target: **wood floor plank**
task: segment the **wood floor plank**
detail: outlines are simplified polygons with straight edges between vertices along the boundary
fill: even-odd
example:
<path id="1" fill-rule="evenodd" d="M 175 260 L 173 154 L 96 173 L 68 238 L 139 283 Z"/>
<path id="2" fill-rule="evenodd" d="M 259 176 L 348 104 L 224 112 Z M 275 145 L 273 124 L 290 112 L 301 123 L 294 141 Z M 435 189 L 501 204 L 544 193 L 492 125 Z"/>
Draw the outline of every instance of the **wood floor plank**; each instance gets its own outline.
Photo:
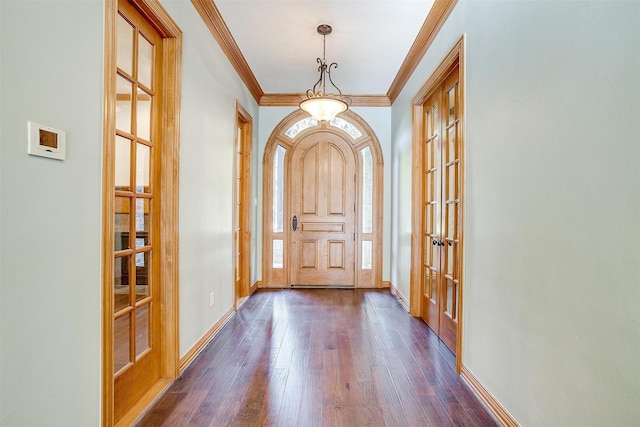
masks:
<path id="1" fill-rule="evenodd" d="M 137 425 L 146 427 L 173 426 L 280 426 L 293 427 L 426 426 L 487 427 L 497 425 L 455 371 L 455 357 L 421 320 L 412 318 L 387 290 L 321 289 L 260 290 L 249 298 Z"/>

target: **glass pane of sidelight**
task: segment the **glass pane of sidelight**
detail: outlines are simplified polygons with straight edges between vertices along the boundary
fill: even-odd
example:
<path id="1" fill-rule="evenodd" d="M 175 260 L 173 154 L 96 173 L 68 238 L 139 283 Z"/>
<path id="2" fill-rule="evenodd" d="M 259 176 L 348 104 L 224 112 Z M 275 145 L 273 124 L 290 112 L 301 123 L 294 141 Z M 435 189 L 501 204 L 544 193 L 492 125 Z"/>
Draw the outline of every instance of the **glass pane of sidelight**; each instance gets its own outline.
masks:
<path id="1" fill-rule="evenodd" d="M 114 230 L 115 234 L 114 239 L 114 245 L 116 251 L 127 249 L 130 247 L 130 223 L 131 205 L 130 198 L 126 197 L 115 197 L 114 218 Z"/>
<path id="2" fill-rule="evenodd" d="M 136 358 L 140 356 L 144 351 L 150 348 L 150 332 L 149 334 L 150 326 L 150 311 L 151 303 L 149 303 L 136 308 L 135 312 L 136 314 L 136 329 L 135 352 Z"/>
<path id="3" fill-rule="evenodd" d="M 278 145 L 274 154 L 273 169 L 273 190 L 272 213 L 273 218 L 272 231 L 275 232 L 283 232 L 284 224 L 283 212 L 284 192 L 284 159 L 286 151 L 282 146 Z"/>
<path id="4" fill-rule="evenodd" d="M 116 257 L 114 263 L 114 314 L 131 305 L 129 295 L 129 276 L 128 276 L 130 256 Z"/>
<path id="5" fill-rule="evenodd" d="M 136 193 L 146 193 L 150 192 L 150 156 L 151 148 L 148 146 L 137 142 L 136 165 Z"/>
<path id="6" fill-rule="evenodd" d="M 138 87 L 136 102 L 136 119 L 137 123 L 136 130 L 136 134 L 138 137 L 147 141 L 151 141 L 151 118 L 152 96 Z"/>
<path id="7" fill-rule="evenodd" d="M 119 318 L 114 320 L 114 374 L 127 365 L 130 361 L 130 312 L 128 314 Z"/>
<path id="8" fill-rule="evenodd" d="M 121 69 L 124 72 L 131 76 L 133 75 L 133 44 L 134 28 L 120 15 L 118 15 L 117 26 L 117 67 Z"/>
<path id="9" fill-rule="evenodd" d="M 272 267 L 275 268 L 283 268 L 283 240 L 273 240 L 273 246 L 272 244 L 273 254 L 273 262 Z"/>
<path id="10" fill-rule="evenodd" d="M 372 156 L 370 147 L 367 147 L 361 150 L 362 162 L 362 233 L 373 233 L 373 177 Z"/>
<path id="11" fill-rule="evenodd" d="M 131 121 L 132 103 L 132 95 L 133 87 L 132 83 L 120 75 L 118 74 L 116 84 L 116 128 L 127 133 L 132 133 Z"/>
<path id="12" fill-rule="evenodd" d="M 150 89 L 152 89 L 152 77 L 153 55 L 153 45 L 139 33 L 138 36 L 138 82 Z"/>
<path id="13" fill-rule="evenodd" d="M 362 269 L 372 269 L 372 241 L 364 240 L 362 242 Z"/>

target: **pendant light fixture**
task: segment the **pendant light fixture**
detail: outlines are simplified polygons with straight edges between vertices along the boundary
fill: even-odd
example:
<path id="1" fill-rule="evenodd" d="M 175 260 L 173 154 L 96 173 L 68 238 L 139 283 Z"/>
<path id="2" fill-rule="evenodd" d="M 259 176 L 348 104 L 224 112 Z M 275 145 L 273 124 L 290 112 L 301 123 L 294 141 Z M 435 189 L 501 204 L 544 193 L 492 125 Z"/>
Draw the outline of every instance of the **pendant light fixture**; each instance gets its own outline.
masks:
<path id="1" fill-rule="evenodd" d="M 331 68 L 337 68 L 338 64 L 334 62 L 327 65 L 326 56 L 326 36 L 332 32 L 332 26 L 323 24 L 317 27 L 317 32 L 323 36 L 323 57 L 316 60 L 319 65 L 318 69 L 320 76 L 312 89 L 308 89 L 306 93 L 306 99 L 300 102 L 299 108 L 307 112 L 318 121 L 329 120 L 333 119 L 336 115 L 347 110 L 352 100 L 348 97 L 343 96 L 341 91 L 333 82 L 331 78 Z M 326 87 L 327 81 L 338 92 L 335 94 L 326 91 Z"/>

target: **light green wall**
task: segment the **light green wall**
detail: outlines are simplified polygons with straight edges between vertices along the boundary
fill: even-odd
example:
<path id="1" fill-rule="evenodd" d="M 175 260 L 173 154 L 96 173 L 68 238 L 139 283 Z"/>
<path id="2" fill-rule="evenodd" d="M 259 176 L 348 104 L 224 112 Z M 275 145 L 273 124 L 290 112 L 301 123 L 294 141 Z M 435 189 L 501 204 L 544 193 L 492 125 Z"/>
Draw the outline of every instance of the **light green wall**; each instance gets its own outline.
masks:
<path id="1" fill-rule="evenodd" d="M 410 152 L 409 124 L 411 99 L 457 40 L 466 32 L 466 204 L 464 330 L 463 362 L 523 426 L 640 426 L 640 190 L 640 25 L 640 2 L 516 2 L 460 1 L 393 107 L 394 164 L 401 164 Z M 397 277 L 408 277 L 407 264 L 395 259 L 392 267 Z M 400 191 L 393 202 L 401 212 L 408 208 L 407 193 Z M 409 233 L 397 233 L 394 250 L 402 250 L 409 242 Z M 397 167 L 394 172 L 402 183 L 410 178 L 410 171 Z M 398 216 L 405 223 L 409 216 Z"/>
<path id="2" fill-rule="evenodd" d="M 17 1 L 1 0 L 0 5 L 0 281 L 0 426 L 98 426 L 100 418 L 101 372 L 100 324 L 101 314 L 101 182 L 103 47 L 103 3 L 96 1 Z M 66 130 L 67 157 L 64 162 L 27 155 L 27 120 Z"/>
<path id="3" fill-rule="evenodd" d="M 1 74 L 0 219 L 0 426 L 100 426 L 101 396 L 101 212 L 104 2 L 100 1 L 0 1 Z M 254 145 L 257 141 L 258 107 L 190 3 L 163 0 L 163 5 L 183 31 L 180 179 L 180 355 L 184 355 L 233 305 L 232 254 L 232 173 L 236 99 L 254 117 Z M 26 155 L 26 124 L 28 119 L 67 131 L 67 161 L 61 162 Z M 215 305 L 209 308 L 209 292 L 215 292 Z"/>
<path id="4" fill-rule="evenodd" d="M 233 308 L 233 226 L 233 156 L 236 128 L 236 99 L 254 119 L 254 144 L 257 139 L 258 108 L 255 102 L 190 2 L 162 1 L 164 7 L 183 32 L 182 85 L 180 160 L 180 270 L 179 285 L 180 317 L 180 355 L 186 354 L 207 331 L 226 313 Z M 209 307 L 209 295 L 213 291 L 215 302 L 213 307 Z M 250 215 L 256 216 L 255 209 Z"/>

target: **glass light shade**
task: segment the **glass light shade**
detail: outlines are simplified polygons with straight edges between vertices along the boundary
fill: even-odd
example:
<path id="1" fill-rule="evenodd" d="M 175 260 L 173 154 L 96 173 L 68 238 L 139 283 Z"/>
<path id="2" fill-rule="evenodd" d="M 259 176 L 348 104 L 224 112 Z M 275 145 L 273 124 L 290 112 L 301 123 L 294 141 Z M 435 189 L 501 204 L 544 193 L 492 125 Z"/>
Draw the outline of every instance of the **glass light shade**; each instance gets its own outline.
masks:
<path id="1" fill-rule="evenodd" d="M 319 121 L 327 121 L 333 119 L 336 115 L 345 111 L 348 109 L 348 105 L 343 101 L 339 99 L 325 96 L 316 97 L 307 99 L 300 102 L 299 107 L 310 114 L 314 118 Z"/>

